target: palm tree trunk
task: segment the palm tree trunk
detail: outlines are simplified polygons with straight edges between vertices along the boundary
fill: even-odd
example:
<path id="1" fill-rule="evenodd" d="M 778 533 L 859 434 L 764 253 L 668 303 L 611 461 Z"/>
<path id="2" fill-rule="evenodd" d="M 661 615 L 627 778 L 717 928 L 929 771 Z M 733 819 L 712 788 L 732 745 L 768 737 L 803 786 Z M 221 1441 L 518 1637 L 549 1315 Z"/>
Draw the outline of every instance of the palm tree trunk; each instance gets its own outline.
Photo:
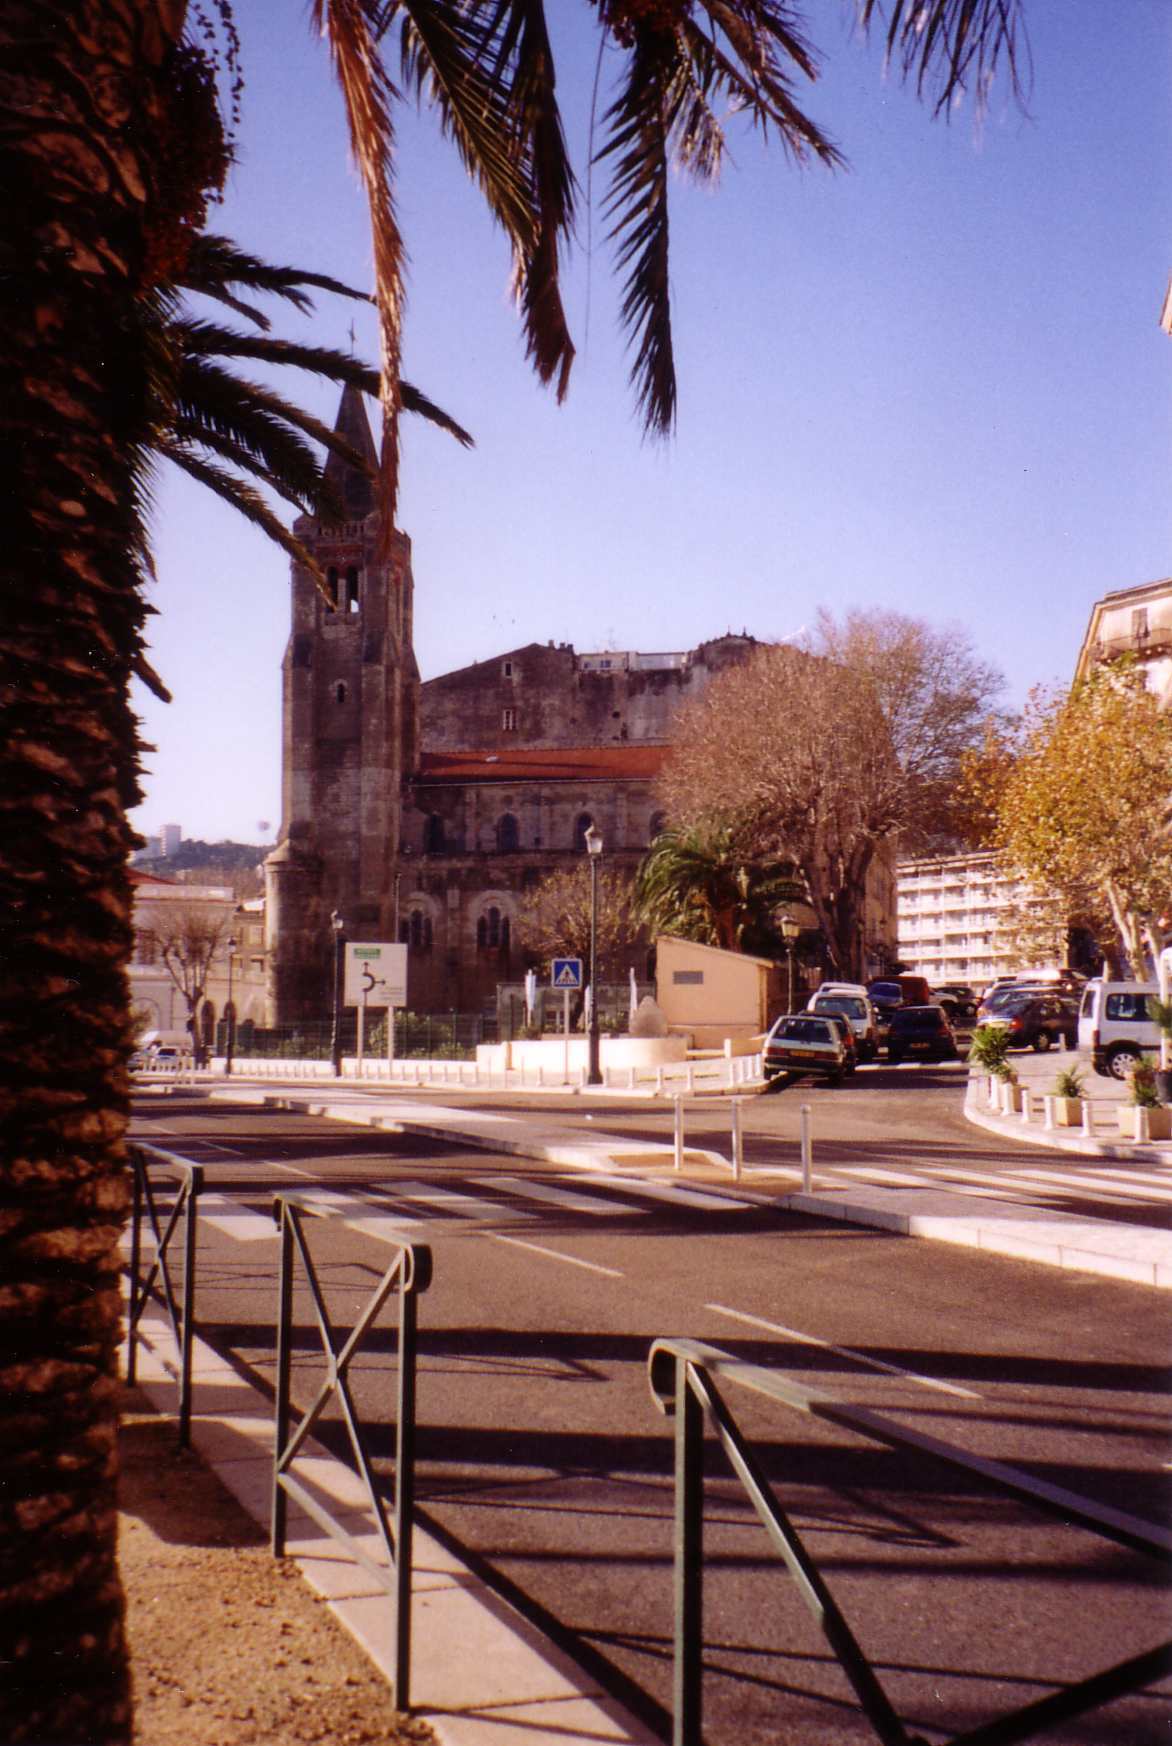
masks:
<path id="1" fill-rule="evenodd" d="M 127 806 L 137 797 L 135 723 L 128 706 L 128 675 L 140 642 L 138 445 L 143 442 L 148 364 L 134 305 L 143 283 L 153 192 L 151 146 L 165 97 L 160 69 L 184 19 L 177 0 L 9 0 L 0 17 L 0 180 L 6 204 L 0 295 L 0 402 L 10 434 L 0 493 L 6 571 L 0 596 L 0 1386 L 0 1639 L 4 1644 L 0 1737 L 11 1742 L 116 1742 L 130 1739 L 130 1703 L 115 1552 L 116 1397 L 120 1307 L 118 1240 L 128 1201 L 125 1154 L 130 924 Z"/>

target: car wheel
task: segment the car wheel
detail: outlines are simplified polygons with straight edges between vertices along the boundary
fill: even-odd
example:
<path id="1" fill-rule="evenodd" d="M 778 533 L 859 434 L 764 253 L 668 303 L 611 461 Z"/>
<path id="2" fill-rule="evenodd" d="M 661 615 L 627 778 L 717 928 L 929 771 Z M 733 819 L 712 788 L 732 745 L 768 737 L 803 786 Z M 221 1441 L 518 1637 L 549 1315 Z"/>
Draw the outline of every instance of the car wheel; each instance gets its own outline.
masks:
<path id="1" fill-rule="evenodd" d="M 843 1070 L 837 1070 L 827 1074 L 827 1082 L 829 1086 L 836 1088 L 841 1086 L 843 1077 Z"/>
<path id="2" fill-rule="evenodd" d="M 891 1065 L 898 1065 L 902 1060 L 902 1055 L 898 1051 L 889 1049 L 888 1054 L 888 1063 Z"/>
<path id="3" fill-rule="evenodd" d="M 1032 1040 L 1032 1046 L 1035 1051 L 1041 1053 L 1047 1052 L 1050 1049 L 1052 1041 L 1050 1034 L 1044 1030 L 1038 1032 Z"/>
<path id="4" fill-rule="evenodd" d="M 1124 1080 L 1133 1067 L 1142 1059 L 1140 1051 L 1130 1044 L 1119 1044 L 1108 1050 L 1106 1058 L 1107 1073 L 1116 1080 Z"/>

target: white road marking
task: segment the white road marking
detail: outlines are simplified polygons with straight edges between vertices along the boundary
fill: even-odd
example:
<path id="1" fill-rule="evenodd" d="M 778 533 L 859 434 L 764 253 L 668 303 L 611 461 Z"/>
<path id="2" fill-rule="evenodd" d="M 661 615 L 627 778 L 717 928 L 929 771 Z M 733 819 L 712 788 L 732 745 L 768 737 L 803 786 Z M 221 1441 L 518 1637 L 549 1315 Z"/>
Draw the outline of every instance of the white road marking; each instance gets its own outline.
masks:
<path id="1" fill-rule="evenodd" d="M 537 1215 L 504 1207 L 501 1202 L 490 1202 L 456 1190 L 439 1188 L 431 1184 L 418 1182 L 399 1183 L 387 1184 L 386 1194 L 394 1199 L 434 1207 L 440 1215 L 454 1218 L 499 1220 L 505 1216 L 511 1221 L 533 1219 Z"/>
<path id="2" fill-rule="evenodd" d="M 933 1390 L 974 1400 L 983 1399 L 981 1395 L 969 1389 L 920 1374 L 838 1345 L 811 1334 L 715 1303 L 707 1303 L 707 1309 L 741 1323 L 779 1334 L 789 1339 L 825 1350 L 873 1369 L 899 1377 Z"/>
<path id="3" fill-rule="evenodd" d="M 522 1198 L 527 1198 L 572 1212 L 578 1212 L 591 1216 L 639 1216 L 639 1208 L 584 1195 L 576 1191 L 512 1177 L 476 1178 L 473 1185 L 504 1189 Z"/>
<path id="4" fill-rule="evenodd" d="M 494 1232 L 481 1232 L 480 1235 L 497 1242 L 519 1247 L 574 1266 L 602 1275 L 613 1278 L 625 1278 L 621 1271 L 584 1260 L 544 1246 Z"/>
<path id="5" fill-rule="evenodd" d="M 209 1225 L 237 1241 L 250 1242 L 276 1239 L 278 1229 L 272 1219 L 255 1211 L 239 1211 L 240 1203 L 222 1194 L 202 1193 L 198 1201 L 198 1217 L 200 1225 Z"/>
<path id="6" fill-rule="evenodd" d="M 601 1173 L 591 1171 L 590 1176 L 592 1180 L 623 1188 L 633 1194 L 659 1199 L 678 1204 L 707 1209 L 729 1209 L 743 1212 L 751 1208 L 752 1203 L 714 1193 L 710 1193 L 675 1185 Z"/>

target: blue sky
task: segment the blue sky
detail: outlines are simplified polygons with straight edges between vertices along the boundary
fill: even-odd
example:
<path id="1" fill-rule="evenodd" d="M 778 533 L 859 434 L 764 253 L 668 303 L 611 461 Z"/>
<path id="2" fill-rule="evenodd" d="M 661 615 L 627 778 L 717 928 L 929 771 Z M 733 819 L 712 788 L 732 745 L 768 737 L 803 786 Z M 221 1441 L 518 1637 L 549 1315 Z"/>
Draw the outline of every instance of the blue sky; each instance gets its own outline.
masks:
<path id="1" fill-rule="evenodd" d="M 848 170 L 794 169 L 779 150 L 733 128 L 731 160 L 715 193 L 677 182 L 671 264 L 680 401 L 678 434 L 668 445 L 644 442 L 628 388 L 604 221 L 583 219 L 566 293 L 580 354 L 562 407 L 530 377 L 508 293 L 508 256 L 432 119 L 405 106 L 400 126 L 399 211 L 411 258 L 404 373 L 465 423 L 478 441 L 470 453 L 414 419 L 407 422 L 399 523 L 414 540 L 417 655 L 425 678 L 532 640 L 646 650 L 688 647 L 730 628 L 769 638 L 795 635 L 819 609 L 882 606 L 966 628 L 979 654 L 1002 667 L 1010 706 L 1035 683 L 1069 679 L 1093 601 L 1104 592 L 1169 574 L 1172 342 L 1157 326 L 1172 257 L 1172 7 L 1164 0 L 1026 0 L 1034 80 L 1025 116 L 1000 89 L 979 127 L 966 109 L 945 124 L 884 73 L 880 49 L 853 38 L 847 6 L 809 0 L 824 71 L 807 104 L 850 161 Z M 136 692 L 150 754 L 139 829 L 179 821 L 188 837 L 271 838 L 280 812 L 280 663 L 288 628 L 288 562 L 208 494 L 167 469 L 155 490 L 152 660 L 175 695 L 167 708 Z M 214 226 L 261 255 L 371 286 L 369 231 L 325 48 L 312 37 L 301 0 L 249 0 L 238 7 L 246 84 L 237 166 Z M 569 138 L 584 176 L 597 38 L 585 0 L 550 0 Z M 273 311 L 283 334 L 345 346 L 353 318 L 360 353 L 376 358 L 374 315 L 323 296 L 313 322 Z M 337 392 L 304 378 L 301 402 L 332 419 Z"/>

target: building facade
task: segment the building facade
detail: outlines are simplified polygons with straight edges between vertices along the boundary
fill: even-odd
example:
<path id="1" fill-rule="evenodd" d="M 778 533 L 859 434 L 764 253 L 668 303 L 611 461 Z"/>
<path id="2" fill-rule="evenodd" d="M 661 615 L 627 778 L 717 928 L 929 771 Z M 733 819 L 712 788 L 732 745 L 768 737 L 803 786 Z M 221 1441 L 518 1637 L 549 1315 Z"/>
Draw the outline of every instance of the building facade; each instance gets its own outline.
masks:
<path id="1" fill-rule="evenodd" d="M 410 543 L 398 530 L 385 539 L 369 480 L 332 455 L 326 470 L 344 499 L 347 520 L 335 527 L 300 518 L 293 529 L 322 568 L 324 592 L 304 565 L 292 567 L 292 627 L 283 662 L 282 823 L 277 847 L 266 862 L 267 1022 L 280 1026 L 323 1015 L 329 1004 L 336 917 L 348 941 L 405 941 L 409 948 L 408 1004 L 418 1012 L 482 1011 L 495 1003 L 499 984 L 518 984 L 530 962 L 521 925 L 527 895 L 550 873 L 583 865 L 586 829 L 601 834 L 606 866 L 631 874 L 666 821 L 656 802 L 656 782 L 679 712 L 723 670 L 744 660 L 759 645 L 743 630 L 685 651 L 576 651 L 567 643 L 529 644 L 420 684 L 412 644 L 412 581 Z M 882 963 L 894 945 L 894 866 L 883 856 L 869 883 L 872 956 Z M 372 464 L 375 450 L 361 395 L 345 390 L 336 426 Z M 630 967 L 642 982 L 648 973 L 644 955 Z"/>
<path id="2" fill-rule="evenodd" d="M 997 977 L 1027 968 L 1058 967 L 1067 963 L 1066 923 L 1055 901 L 1034 893 L 1025 883 L 1006 872 L 998 855 L 990 851 L 901 861 L 897 870 L 898 956 L 910 972 L 924 976 L 930 983 L 965 982 L 979 991 Z"/>
<path id="3" fill-rule="evenodd" d="M 1082 679 L 1094 664 L 1130 654 L 1145 668 L 1148 686 L 1166 706 L 1172 703 L 1172 577 L 1109 593 L 1094 604 L 1076 667 L 1075 680 Z"/>

